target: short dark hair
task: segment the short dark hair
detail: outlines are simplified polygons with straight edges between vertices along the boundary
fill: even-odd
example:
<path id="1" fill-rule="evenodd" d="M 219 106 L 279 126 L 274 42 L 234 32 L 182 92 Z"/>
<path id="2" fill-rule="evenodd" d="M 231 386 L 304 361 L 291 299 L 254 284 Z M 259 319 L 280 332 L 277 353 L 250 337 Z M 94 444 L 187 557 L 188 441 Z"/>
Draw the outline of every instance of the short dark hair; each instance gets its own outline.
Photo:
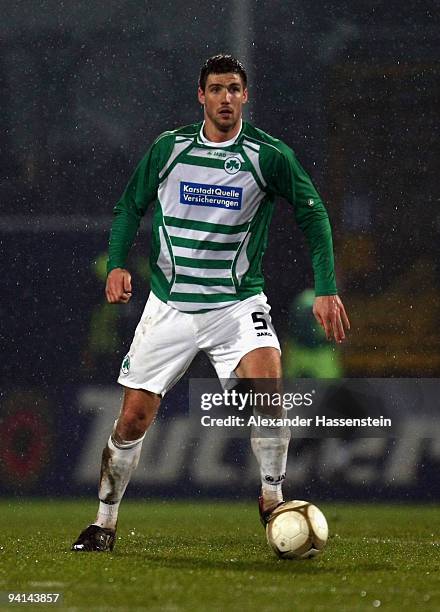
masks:
<path id="1" fill-rule="evenodd" d="M 247 74 L 241 62 L 229 54 L 218 54 L 207 59 L 201 69 L 199 79 L 199 85 L 203 92 L 205 91 L 206 83 L 208 75 L 212 73 L 215 74 L 219 74 L 234 73 L 239 74 L 242 80 L 245 89 L 247 85 Z"/>

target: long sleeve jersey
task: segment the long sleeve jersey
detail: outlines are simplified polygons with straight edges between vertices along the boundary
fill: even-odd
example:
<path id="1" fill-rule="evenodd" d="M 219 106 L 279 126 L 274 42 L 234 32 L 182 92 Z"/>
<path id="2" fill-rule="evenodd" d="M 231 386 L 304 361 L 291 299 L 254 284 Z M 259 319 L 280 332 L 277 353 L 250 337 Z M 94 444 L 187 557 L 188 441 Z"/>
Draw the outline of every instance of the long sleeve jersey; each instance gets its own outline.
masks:
<path id="1" fill-rule="evenodd" d="M 108 270 L 125 266 L 128 253 L 136 235 L 141 219 L 149 205 L 154 205 L 151 249 L 150 253 L 151 289 L 158 298 L 178 310 L 195 313 L 223 307 L 260 293 L 265 286 L 261 267 L 276 196 L 282 196 L 291 204 L 298 224 L 304 233 L 309 246 L 314 274 L 316 295 L 336 294 L 331 228 L 326 210 L 317 191 L 291 149 L 281 141 L 244 122 L 235 140 L 225 143 L 208 143 L 203 135 L 203 124 L 198 123 L 160 134 L 137 167 L 115 209 L 110 238 Z"/>

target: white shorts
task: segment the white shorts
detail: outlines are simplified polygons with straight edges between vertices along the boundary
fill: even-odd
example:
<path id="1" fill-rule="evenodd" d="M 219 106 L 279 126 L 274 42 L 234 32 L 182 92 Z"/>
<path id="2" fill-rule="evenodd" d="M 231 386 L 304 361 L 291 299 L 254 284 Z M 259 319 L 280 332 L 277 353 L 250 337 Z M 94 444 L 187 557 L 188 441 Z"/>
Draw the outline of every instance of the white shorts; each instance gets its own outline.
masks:
<path id="1" fill-rule="evenodd" d="M 169 306 L 160 300 L 151 292 L 136 330 L 130 350 L 123 360 L 118 382 L 124 386 L 136 389 L 144 389 L 163 396 L 184 374 L 200 349 L 206 353 L 215 369 L 219 378 L 224 381 L 236 378 L 234 371 L 243 356 L 254 349 L 262 347 L 273 347 L 280 351 L 280 345 L 269 314 L 270 310 L 266 296 L 262 293 L 232 305 L 204 313 L 193 314 L 182 312 Z M 223 386 L 230 386 L 223 381 Z"/>

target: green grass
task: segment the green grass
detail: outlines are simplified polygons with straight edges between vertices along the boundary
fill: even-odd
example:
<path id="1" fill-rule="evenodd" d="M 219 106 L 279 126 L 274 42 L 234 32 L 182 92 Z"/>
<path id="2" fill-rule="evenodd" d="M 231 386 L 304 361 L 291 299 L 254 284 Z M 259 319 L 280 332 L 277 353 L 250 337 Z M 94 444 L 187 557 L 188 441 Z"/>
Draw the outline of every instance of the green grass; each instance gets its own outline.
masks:
<path id="1" fill-rule="evenodd" d="M 6 606 L 1 609 L 125 610 L 180 611 L 255 611 L 259 612 L 304 611 L 411 610 L 440 611 L 440 514 L 434 506 L 320 504 L 329 522 L 331 536 L 326 550 L 320 558 L 304 561 L 281 561 L 276 559 L 268 547 L 253 504 L 217 502 L 175 503 L 125 501 L 121 508 L 117 546 L 112 554 L 71 553 L 68 548 L 81 529 L 94 518 L 96 503 L 89 499 L 76 502 L 20 501 L 0 501 L 0 591 L 12 590 L 46 592 L 60 591 L 65 595 L 62 606 Z"/>

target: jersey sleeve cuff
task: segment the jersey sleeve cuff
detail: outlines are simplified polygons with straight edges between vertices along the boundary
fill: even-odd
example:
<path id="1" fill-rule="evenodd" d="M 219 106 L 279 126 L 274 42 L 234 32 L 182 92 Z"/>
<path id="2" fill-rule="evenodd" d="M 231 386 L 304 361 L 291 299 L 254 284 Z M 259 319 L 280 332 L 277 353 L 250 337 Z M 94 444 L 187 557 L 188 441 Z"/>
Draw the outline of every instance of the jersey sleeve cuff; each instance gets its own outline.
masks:
<path id="1" fill-rule="evenodd" d="M 107 264 L 107 276 L 113 269 L 120 268 L 124 268 L 125 266 L 125 264 L 124 263 L 112 262 L 108 261 Z"/>
<path id="2" fill-rule="evenodd" d="M 322 290 L 315 289 L 315 297 L 326 296 L 336 295 L 338 294 L 338 290 L 335 288 L 327 290 L 320 289 Z"/>

